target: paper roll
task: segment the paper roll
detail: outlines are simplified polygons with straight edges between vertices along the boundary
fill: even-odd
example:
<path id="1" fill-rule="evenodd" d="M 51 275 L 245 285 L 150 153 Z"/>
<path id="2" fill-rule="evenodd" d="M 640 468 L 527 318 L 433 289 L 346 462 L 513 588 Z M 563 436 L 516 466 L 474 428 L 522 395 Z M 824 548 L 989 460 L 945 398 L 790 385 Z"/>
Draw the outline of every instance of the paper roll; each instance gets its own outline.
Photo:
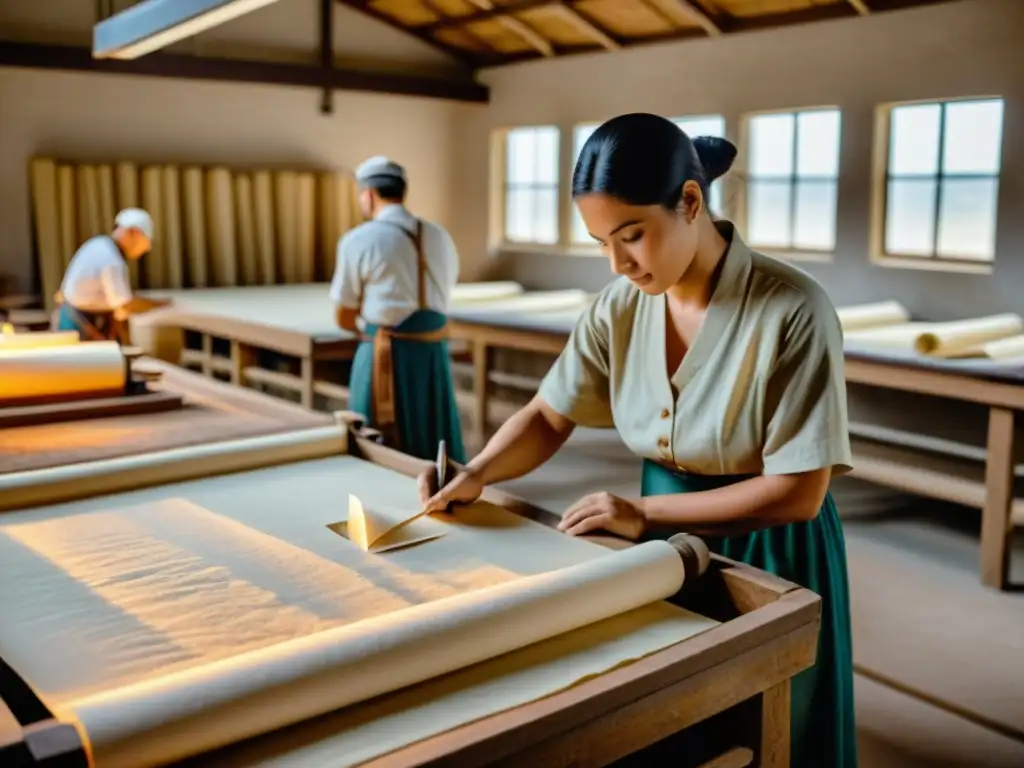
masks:
<path id="1" fill-rule="evenodd" d="M 977 352 L 983 344 L 1019 334 L 1024 333 L 1024 319 L 1015 314 L 1007 313 L 974 319 L 933 324 L 930 328 L 916 338 L 914 346 L 918 353 L 944 357 L 949 357 Z"/>
<path id="2" fill-rule="evenodd" d="M 998 361 L 1016 360 L 1024 357 L 1024 334 L 1013 336 L 986 343 L 982 346 L 982 350 L 986 357 L 993 360 Z"/>
<path id="3" fill-rule="evenodd" d="M 497 282 L 461 283 L 455 285 L 452 294 L 452 302 L 460 304 L 475 302 L 484 302 L 511 298 L 523 295 L 524 289 L 522 285 L 513 281 L 495 281 Z"/>
<path id="4" fill-rule="evenodd" d="M 64 502 L 105 494 L 200 478 L 347 453 L 347 428 L 340 424 L 251 438 L 238 439 L 117 458 L 0 475 L 0 512 Z M 86 348 L 102 343 L 97 342 L 79 345 Z"/>
<path id="5" fill-rule="evenodd" d="M 897 300 L 880 302 L 837 308 L 837 312 L 843 331 L 851 331 L 875 327 L 894 325 L 907 322 L 911 319 L 909 313 Z"/>
<path id="6" fill-rule="evenodd" d="M 95 764 L 101 768 L 132 768 L 165 764 L 317 716 L 428 680 L 667 598 L 678 592 L 687 576 L 680 553 L 669 541 L 651 541 L 568 567 L 421 604 L 372 619 L 324 631 L 212 663 L 65 703 L 90 743 Z"/>
<path id="7" fill-rule="evenodd" d="M 128 365 L 116 342 L 91 342 L 67 345 L 29 348 L 0 348 L 0 405 L 103 395 L 123 394 L 128 380 Z"/>
<path id="8" fill-rule="evenodd" d="M 573 289 L 561 290 L 532 292 L 482 303 L 469 302 L 464 309 L 483 312 L 492 310 L 504 313 L 515 312 L 536 312 L 555 311 L 585 307 L 589 302 L 589 297 L 587 293 L 581 290 Z M 463 308 L 462 304 L 453 296 L 452 305 L 457 308 Z"/>

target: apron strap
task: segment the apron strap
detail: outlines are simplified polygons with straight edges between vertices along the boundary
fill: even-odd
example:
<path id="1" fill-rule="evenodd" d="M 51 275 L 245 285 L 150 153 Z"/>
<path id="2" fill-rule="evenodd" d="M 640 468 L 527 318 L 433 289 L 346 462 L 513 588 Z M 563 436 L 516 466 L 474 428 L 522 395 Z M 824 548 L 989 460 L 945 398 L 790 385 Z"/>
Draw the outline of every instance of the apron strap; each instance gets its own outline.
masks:
<path id="1" fill-rule="evenodd" d="M 417 301 L 419 309 L 427 309 L 425 277 L 433 282 L 440 290 L 440 285 L 429 268 L 423 246 L 423 221 L 417 218 L 415 233 L 410 232 L 403 227 L 392 221 L 384 221 L 378 222 L 394 226 L 412 242 L 417 255 Z"/>

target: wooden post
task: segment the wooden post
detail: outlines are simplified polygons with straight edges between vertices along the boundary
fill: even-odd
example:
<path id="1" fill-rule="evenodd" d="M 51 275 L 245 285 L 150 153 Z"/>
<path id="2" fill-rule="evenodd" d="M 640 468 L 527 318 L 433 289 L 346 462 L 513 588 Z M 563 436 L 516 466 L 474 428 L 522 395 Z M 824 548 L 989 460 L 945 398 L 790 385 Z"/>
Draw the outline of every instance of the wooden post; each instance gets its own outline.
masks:
<path id="1" fill-rule="evenodd" d="M 790 768 L 790 681 L 787 679 L 766 690 L 761 696 L 761 728 L 760 751 L 758 765 L 762 768 Z"/>
<path id="2" fill-rule="evenodd" d="M 981 555 L 982 582 L 987 586 L 1005 590 L 1008 582 L 1010 545 L 1012 531 L 1012 512 L 1015 454 L 1014 411 L 998 407 L 990 407 L 987 443 L 985 505 L 982 512 Z"/>

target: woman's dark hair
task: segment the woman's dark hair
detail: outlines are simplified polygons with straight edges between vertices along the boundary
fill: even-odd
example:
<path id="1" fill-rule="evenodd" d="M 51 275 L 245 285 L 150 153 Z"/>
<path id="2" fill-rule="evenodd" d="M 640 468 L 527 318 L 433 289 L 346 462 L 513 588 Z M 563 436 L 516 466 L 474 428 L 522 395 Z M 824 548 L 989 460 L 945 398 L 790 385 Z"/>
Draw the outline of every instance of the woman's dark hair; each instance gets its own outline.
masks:
<path id="1" fill-rule="evenodd" d="M 737 154 L 737 148 L 727 139 L 705 136 L 691 140 L 684 131 L 668 119 L 653 114 L 633 113 L 616 117 L 604 123 L 588 138 L 581 151 L 573 174 L 572 197 L 595 193 L 603 193 L 629 204 L 638 206 L 659 204 L 670 210 L 675 210 L 680 200 L 684 183 L 692 179 L 699 184 L 706 206 L 711 182 L 728 172 Z"/>

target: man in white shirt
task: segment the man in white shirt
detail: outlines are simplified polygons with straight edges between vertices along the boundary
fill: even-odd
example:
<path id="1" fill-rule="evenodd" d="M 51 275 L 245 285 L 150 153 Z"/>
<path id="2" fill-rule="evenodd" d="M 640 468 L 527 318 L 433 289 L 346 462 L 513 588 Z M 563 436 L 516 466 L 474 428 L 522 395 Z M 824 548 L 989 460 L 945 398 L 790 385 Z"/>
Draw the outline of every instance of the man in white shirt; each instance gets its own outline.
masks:
<path id="1" fill-rule="evenodd" d="M 127 262 L 139 259 L 151 249 L 154 227 L 152 218 L 146 211 L 138 208 L 127 208 L 117 214 L 112 234 L 92 237 L 80 246 L 67 267 L 57 299 L 59 304 L 56 326 L 58 330 L 77 330 L 84 341 L 105 340 L 126 341 L 126 320 L 132 314 L 143 312 L 166 303 L 133 296 Z"/>
<path id="2" fill-rule="evenodd" d="M 350 380 L 350 409 L 360 413 L 394 445 L 410 455 L 434 459 L 441 439 L 452 459 L 465 461 L 446 336 L 447 312 L 459 272 L 459 257 L 451 236 L 442 226 L 415 217 L 404 205 L 407 188 L 406 170 L 386 157 L 378 156 L 366 160 L 355 172 L 360 189 L 360 207 L 367 220 L 344 235 L 338 244 L 336 270 L 329 290 L 340 328 L 364 335 L 354 360 Z"/>

